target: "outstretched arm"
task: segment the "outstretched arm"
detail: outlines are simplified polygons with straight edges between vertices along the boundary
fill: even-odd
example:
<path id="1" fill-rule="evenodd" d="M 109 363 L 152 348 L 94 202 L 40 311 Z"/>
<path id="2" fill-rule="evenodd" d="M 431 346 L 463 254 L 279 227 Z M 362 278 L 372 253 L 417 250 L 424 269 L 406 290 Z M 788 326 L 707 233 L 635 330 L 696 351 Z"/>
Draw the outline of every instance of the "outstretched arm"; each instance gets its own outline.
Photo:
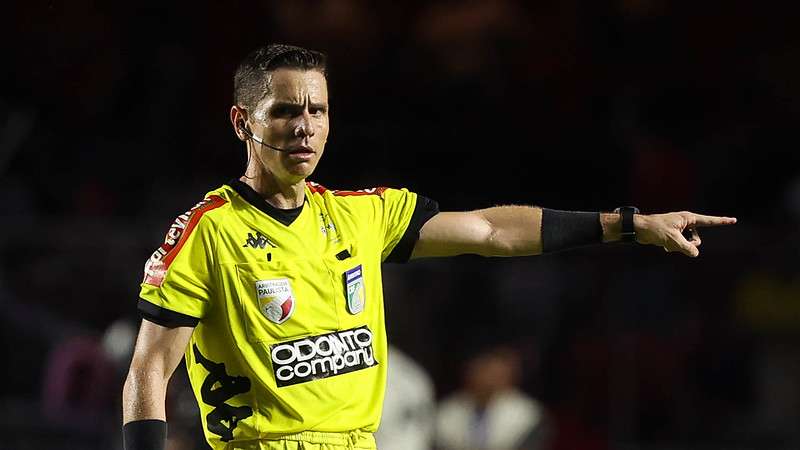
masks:
<path id="1" fill-rule="evenodd" d="M 528 206 L 501 206 L 466 212 L 441 212 L 426 222 L 421 231 L 411 258 L 451 256 L 462 254 L 475 254 L 485 256 L 521 256 L 542 254 L 543 250 L 543 208 Z M 736 222 L 735 218 L 708 216 L 685 212 L 633 216 L 638 243 L 662 246 L 666 251 L 679 251 L 691 257 L 699 256 L 700 239 L 695 228 L 709 226 L 729 225 Z M 619 241 L 621 228 L 619 215 L 615 213 L 601 213 L 596 216 L 597 235 L 602 235 L 602 242 Z M 692 239 L 688 240 L 681 234 L 685 230 L 692 230 Z"/>

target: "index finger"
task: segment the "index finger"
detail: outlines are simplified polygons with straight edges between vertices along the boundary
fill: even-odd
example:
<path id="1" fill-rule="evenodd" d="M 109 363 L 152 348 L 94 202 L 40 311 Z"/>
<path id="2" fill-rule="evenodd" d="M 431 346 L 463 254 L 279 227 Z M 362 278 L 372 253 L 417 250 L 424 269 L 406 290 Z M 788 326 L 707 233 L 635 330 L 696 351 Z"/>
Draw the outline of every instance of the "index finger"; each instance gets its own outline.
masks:
<path id="1" fill-rule="evenodd" d="M 714 216 L 710 216 L 691 213 L 690 221 L 692 225 L 697 226 L 705 226 L 703 227 L 717 226 L 732 225 L 736 223 L 737 219 L 733 217 Z"/>

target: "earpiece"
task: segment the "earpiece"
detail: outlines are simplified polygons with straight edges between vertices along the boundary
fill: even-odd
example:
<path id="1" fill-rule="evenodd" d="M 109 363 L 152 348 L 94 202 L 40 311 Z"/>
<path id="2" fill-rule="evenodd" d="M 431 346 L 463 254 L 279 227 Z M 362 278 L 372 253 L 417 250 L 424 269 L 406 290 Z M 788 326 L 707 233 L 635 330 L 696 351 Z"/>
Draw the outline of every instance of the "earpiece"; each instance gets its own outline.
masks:
<path id="1" fill-rule="evenodd" d="M 277 147 L 269 144 L 265 142 L 260 138 L 256 136 L 251 132 L 242 126 L 240 124 L 239 129 L 246 137 L 245 138 L 239 137 L 244 141 L 249 140 L 253 140 L 259 144 L 280 152 L 287 152 L 288 150 Z"/>

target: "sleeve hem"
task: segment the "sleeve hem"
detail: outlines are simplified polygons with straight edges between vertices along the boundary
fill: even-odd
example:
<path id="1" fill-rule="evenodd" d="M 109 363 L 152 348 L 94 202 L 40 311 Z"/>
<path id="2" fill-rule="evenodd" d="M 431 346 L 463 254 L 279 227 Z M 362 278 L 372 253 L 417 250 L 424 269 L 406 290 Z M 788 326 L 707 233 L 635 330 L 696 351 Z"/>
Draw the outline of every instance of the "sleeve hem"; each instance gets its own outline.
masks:
<path id="1" fill-rule="evenodd" d="M 417 195 L 415 207 L 408 225 L 402 237 L 385 260 L 385 262 L 398 263 L 406 263 L 410 258 L 419 236 L 419 231 L 425 223 L 439 212 L 439 207 L 437 202 L 421 195 Z"/>
<path id="2" fill-rule="evenodd" d="M 156 305 L 140 298 L 138 302 L 137 308 L 140 316 L 144 319 L 162 326 L 170 328 L 181 327 L 196 327 L 199 323 L 200 319 L 192 316 L 176 312 Z"/>

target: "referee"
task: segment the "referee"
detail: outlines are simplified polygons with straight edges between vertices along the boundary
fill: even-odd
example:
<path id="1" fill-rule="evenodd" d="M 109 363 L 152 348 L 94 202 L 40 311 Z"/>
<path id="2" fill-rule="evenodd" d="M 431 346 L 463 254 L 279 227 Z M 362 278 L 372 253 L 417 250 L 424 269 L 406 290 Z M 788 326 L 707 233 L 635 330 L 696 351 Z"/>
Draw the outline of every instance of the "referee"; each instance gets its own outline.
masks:
<path id="1" fill-rule="evenodd" d="M 380 264 L 418 258 L 473 254 L 488 256 L 535 255 L 593 243 L 630 240 L 698 257 L 698 227 L 734 224 L 736 219 L 683 212 L 641 216 L 635 208 L 625 206 L 611 213 L 569 212 L 529 206 L 503 206 L 465 212 L 440 212 L 435 201 L 407 190 L 381 187 L 354 191 L 329 189 L 308 180 L 322 156 L 330 128 L 325 54 L 289 45 L 269 45 L 253 51 L 240 63 L 234 78 L 234 104 L 229 112 L 233 131 L 246 147 L 249 160 L 244 175 L 207 193 L 201 201 L 175 220 L 145 266 L 138 308 L 143 319 L 123 393 L 124 443 L 127 450 L 164 449 L 166 436 L 165 394 L 169 378 L 184 356 L 208 444 L 215 449 L 376 449 L 373 433 L 379 426 L 388 361 Z"/>

